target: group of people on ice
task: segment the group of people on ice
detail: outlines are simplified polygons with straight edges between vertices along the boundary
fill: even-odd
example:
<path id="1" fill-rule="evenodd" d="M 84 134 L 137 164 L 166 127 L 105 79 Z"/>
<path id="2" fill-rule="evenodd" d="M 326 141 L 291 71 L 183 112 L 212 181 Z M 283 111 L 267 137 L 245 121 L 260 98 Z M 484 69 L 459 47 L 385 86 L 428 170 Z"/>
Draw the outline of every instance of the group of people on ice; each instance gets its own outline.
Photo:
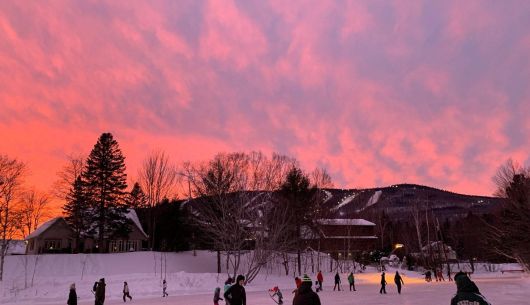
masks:
<path id="1" fill-rule="evenodd" d="M 234 283 L 234 278 L 228 278 L 224 285 L 224 299 L 220 295 L 220 287 L 215 288 L 213 301 L 215 305 L 219 305 L 219 300 L 224 300 L 225 302 L 226 305 L 246 305 L 246 292 L 244 287 L 245 283 L 245 277 L 242 275 L 238 275 Z"/>
<path id="2" fill-rule="evenodd" d="M 426 282 L 431 282 L 432 280 L 432 275 L 434 275 L 436 282 L 446 281 L 443 275 L 442 269 L 436 269 L 432 271 L 430 270 L 428 270 L 424 273 Z M 447 275 L 449 281 L 452 281 L 451 274 L 450 270 L 448 270 Z"/>
<path id="3" fill-rule="evenodd" d="M 402 285 L 404 285 L 404 282 L 401 276 L 397 270 L 394 276 L 394 282 L 396 285 L 398 290 L 398 294 L 401 294 Z M 380 294 L 386 294 L 386 284 L 387 286 L 386 276 L 385 272 L 382 272 L 381 277 L 381 282 Z"/>
<path id="4" fill-rule="evenodd" d="M 475 283 L 463 272 L 458 272 L 454 277 L 457 287 L 457 292 L 451 300 L 451 305 L 464 305 L 468 304 L 491 305 L 481 294 Z M 310 277 L 306 273 L 301 279 L 297 277 L 295 281 L 296 288 L 293 292 L 295 295 L 293 301 L 293 305 L 320 305 L 320 297 L 316 292 L 322 291 L 324 278 L 321 271 L 319 271 L 315 280 L 316 293 L 312 288 L 313 283 Z M 235 281 L 231 277 L 226 281 L 224 287 L 223 299 L 221 296 L 221 290 L 218 286 L 214 292 L 214 305 L 219 305 L 219 301 L 224 300 L 226 305 L 246 305 L 245 277 L 242 275 L 238 275 Z M 104 305 L 106 284 L 104 278 L 101 279 L 93 284 L 93 291 L 95 298 L 95 305 Z M 269 291 L 271 298 L 279 305 L 283 305 L 283 295 L 279 288 L 276 286 Z M 67 303 L 69 305 L 77 305 L 77 296 L 75 282 L 70 287 L 70 291 Z M 405 282 L 397 270 L 394 277 L 394 281 L 399 295 L 403 286 Z M 380 294 L 386 294 L 386 274 L 382 271 L 380 284 L 381 282 Z M 126 302 L 126 298 L 132 299 L 127 282 L 124 282 L 123 289 L 123 301 Z M 350 286 L 350 291 L 356 291 L 355 286 L 355 278 L 352 271 L 348 276 L 348 282 Z M 334 292 L 336 288 L 340 291 L 341 278 L 337 271 L 334 278 Z M 163 297 L 168 296 L 166 291 L 167 287 L 167 283 L 165 279 L 163 281 Z"/>
<path id="5" fill-rule="evenodd" d="M 92 289 L 92 293 L 94 294 L 95 300 L 95 305 L 104 305 L 106 293 L 105 294 L 106 287 L 105 278 L 101 278 L 100 280 L 95 282 Z M 77 305 L 77 300 L 78 300 L 75 283 L 71 283 L 69 294 L 67 301 L 67 305 Z M 128 283 L 124 280 L 123 287 L 123 302 L 126 302 L 127 298 L 132 302 L 132 297 L 130 294 Z M 163 297 L 168 296 L 167 289 L 167 283 L 164 278 L 162 285 L 163 291 Z"/>

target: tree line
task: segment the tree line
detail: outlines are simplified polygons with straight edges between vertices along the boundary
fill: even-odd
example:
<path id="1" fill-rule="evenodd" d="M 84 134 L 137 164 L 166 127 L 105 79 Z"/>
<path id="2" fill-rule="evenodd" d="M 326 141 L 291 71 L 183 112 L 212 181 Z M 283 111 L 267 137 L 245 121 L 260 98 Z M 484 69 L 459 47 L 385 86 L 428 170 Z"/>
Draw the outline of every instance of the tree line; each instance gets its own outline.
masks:
<path id="1" fill-rule="evenodd" d="M 149 237 L 147 248 L 173 251 L 206 247 L 217 251 L 219 268 L 221 263 L 235 274 L 243 269 L 251 280 L 268 261 L 280 260 L 288 271 L 293 262 L 300 269 L 304 235 L 314 226 L 317 218 L 325 218 L 327 212 L 320 206 L 326 196 L 323 189 L 333 187 L 332 179 L 324 168 L 305 172 L 294 158 L 278 154 L 266 155 L 260 152 L 242 153 L 219 153 L 210 160 L 174 164 L 164 151 L 153 151 L 143 161 L 129 191 L 124 156 L 118 144 L 111 133 L 102 133 L 88 156 L 78 155 L 69 157 L 65 166 L 59 171 L 57 180 L 50 195 L 23 186 L 28 167 L 21 160 L 0 154 L 0 280 L 9 243 L 15 236 L 26 236 L 36 229 L 42 221 L 50 216 L 49 203 L 52 196 L 64 200 L 63 212 L 65 219 L 74 230 L 78 248 L 73 251 L 82 251 L 82 239 L 89 237 L 97 241 L 100 251 L 106 251 L 104 240 L 128 234 L 127 211 L 131 208 L 136 209 Z M 530 169 L 518 165 L 510 161 L 500 168 L 495 179 L 498 189 L 496 194 L 506 200 L 500 215 L 481 217 L 469 215 L 467 225 L 484 227 L 487 236 L 480 241 L 481 249 L 520 263 L 528 270 L 530 240 L 525 238 L 530 218 Z M 449 230 L 454 224 L 435 222 L 427 207 L 418 205 L 409 223 L 394 223 L 382 214 L 374 216 L 373 220 L 378 225 L 382 249 L 388 246 L 388 242 L 407 237 L 420 248 L 425 241 L 424 236 L 438 240 L 442 238 L 466 251 L 470 257 L 475 256 L 477 247 L 461 246 L 461 241 L 472 239 L 460 230 Z M 296 261 L 291 262 L 291 253 L 296 253 Z"/>

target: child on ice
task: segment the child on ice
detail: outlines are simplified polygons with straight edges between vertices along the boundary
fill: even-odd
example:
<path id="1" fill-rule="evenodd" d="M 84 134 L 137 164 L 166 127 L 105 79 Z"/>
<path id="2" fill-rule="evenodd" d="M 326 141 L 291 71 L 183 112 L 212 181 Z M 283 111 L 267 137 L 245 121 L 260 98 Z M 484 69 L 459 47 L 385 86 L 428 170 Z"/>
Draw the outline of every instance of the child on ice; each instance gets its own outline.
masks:
<path id="1" fill-rule="evenodd" d="M 275 287 L 269 290 L 269 292 L 273 292 L 273 294 L 269 296 L 271 296 L 271 297 L 276 303 L 280 305 L 283 304 L 283 296 L 280 290 L 276 285 Z M 278 298 L 277 302 L 275 298 L 277 296 Z"/>
<path id="2" fill-rule="evenodd" d="M 219 305 L 219 300 L 223 300 L 224 299 L 220 297 L 220 289 L 221 288 L 217 287 L 215 289 L 213 301 L 214 303 L 214 305 Z"/>

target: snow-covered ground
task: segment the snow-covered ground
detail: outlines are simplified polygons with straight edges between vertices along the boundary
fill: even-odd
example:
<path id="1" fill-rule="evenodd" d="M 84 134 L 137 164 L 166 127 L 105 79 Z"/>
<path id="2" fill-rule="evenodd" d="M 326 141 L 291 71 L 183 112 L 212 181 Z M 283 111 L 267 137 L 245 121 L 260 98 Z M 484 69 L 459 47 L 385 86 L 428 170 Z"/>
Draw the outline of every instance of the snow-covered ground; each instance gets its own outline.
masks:
<path id="1" fill-rule="evenodd" d="M 164 254 L 153 252 L 139 252 L 118 254 L 11 256 L 6 261 L 5 279 L 0 286 L 0 304 L 65 304 L 68 294 L 68 286 L 75 281 L 80 305 L 93 304 L 92 284 L 100 278 L 105 277 L 107 284 L 107 300 L 105 304 L 123 304 L 121 291 L 124 280 L 128 282 L 134 304 L 211 304 L 214 287 L 222 287 L 226 275 L 213 273 L 216 269 L 216 253 L 198 252 L 196 257 L 189 252 Z M 392 280 L 395 269 L 387 270 L 388 295 L 378 294 L 380 275 L 375 269 L 369 267 L 366 273 L 356 274 L 357 292 L 342 291 L 333 293 L 331 282 L 333 275 L 325 272 L 324 291 L 320 293 L 322 304 L 448 304 L 456 289 L 454 282 L 424 283 L 421 273 L 402 271 L 405 283 L 402 294 L 398 295 Z M 518 273 L 501 273 L 498 266 L 495 272 L 487 272 L 484 266 L 478 265 L 478 271 L 472 276 L 479 288 L 492 304 L 530 304 L 530 278 Z M 283 290 L 285 304 L 291 304 L 294 285 L 293 277 L 282 275 L 281 268 L 271 268 L 266 270 L 246 287 L 249 305 L 274 304 L 266 291 L 274 286 L 278 286 Z M 161 299 L 161 278 L 166 276 L 170 297 Z M 507 266 L 503 269 L 517 269 L 517 266 Z M 342 273 L 342 281 L 346 283 L 346 273 Z M 347 284 L 343 284 L 343 288 L 347 290 Z M 162 266 L 162 276 L 160 270 L 162 260 Z M 309 274 L 314 279 L 316 275 Z M 28 288 L 24 288 L 27 281 Z"/>

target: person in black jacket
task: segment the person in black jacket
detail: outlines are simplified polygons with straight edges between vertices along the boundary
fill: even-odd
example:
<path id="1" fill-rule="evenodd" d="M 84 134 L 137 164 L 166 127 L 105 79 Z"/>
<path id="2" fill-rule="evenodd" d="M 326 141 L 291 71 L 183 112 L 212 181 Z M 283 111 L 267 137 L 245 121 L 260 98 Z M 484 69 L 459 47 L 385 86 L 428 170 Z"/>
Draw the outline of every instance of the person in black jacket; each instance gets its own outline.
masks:
<path id="1" fill-rule="evenodd" d="M 70 287 L 70 289 L 69 296 L 67 301 L 67 305 L 77 305 L 77 296 L 76 292 L 75 283 L 72 283 Z"/>
<path id="2" fill-rule="evenodd" d="M 455 296 L 451 300 L 451 305 L 464 305 L 469 304 L 490 305 L 490 304 L 480 292 L 476 285 L 464 272 L 459 272 L 454 276 L 454 280 L 457 286 L 457 292 Z"/>
<path id="3" fill-rule="evenodd" d="M 385 277 L 385 272 L 382 272 L 381 277 L 381 283 L 380 294 L 386 294 L 386 285 L 387 283 Z"/>
<path id="4" fill-rule="evenodd" d="M 244 287 L 245 277 L 242 275 L 238 275 L 236 281 L 236 283 L 229 288 L 224 294 L 225 300 L 229 301 L 230 305 L 246 305 L 246 293 Z"/>
<path id="5" fill-rule="evenodd" d="M 293 300 L 293 305 L 321 305 L 319 295 L 313 291 L 311 287 L 312 285 L 312 280 L 306 275 L 304 275 L 301 285 Z"/>
<path id="6" fill-rule="evenodd" d="M 339 292 L 340 291 L 340 287 L 341 281 L 339 273 L 337 272 L 334 279 L 334 286 L 333 290 L 334 292 L 337 287 Z"/>
<path id="7" fill-rule="evenodd" d="M 124 282 L 123 293 L 123 301 L 126 302 L 126 297 L 128 297 L 132 302 L 132 297 L 130 295 L 129 288 L 127 282 Z"/>
<path id="8" fill-rule="evenodd" d="M 105 300 L 105 286 L 106 286 L 104 278 L 101 278 L 98 283 L 96 288 L 95 295 L 95 304 L 98 305 L 103 305 Z"/>
<path id="9" fill-rule="evenodd" d="M 394 279 L 394 281 L 396 285 L 398 290 L 398 294 L 402 293 L 401 292 L 402 283 L 404 286 L 404 282 L 398 271 L 397 270 Z"/>

